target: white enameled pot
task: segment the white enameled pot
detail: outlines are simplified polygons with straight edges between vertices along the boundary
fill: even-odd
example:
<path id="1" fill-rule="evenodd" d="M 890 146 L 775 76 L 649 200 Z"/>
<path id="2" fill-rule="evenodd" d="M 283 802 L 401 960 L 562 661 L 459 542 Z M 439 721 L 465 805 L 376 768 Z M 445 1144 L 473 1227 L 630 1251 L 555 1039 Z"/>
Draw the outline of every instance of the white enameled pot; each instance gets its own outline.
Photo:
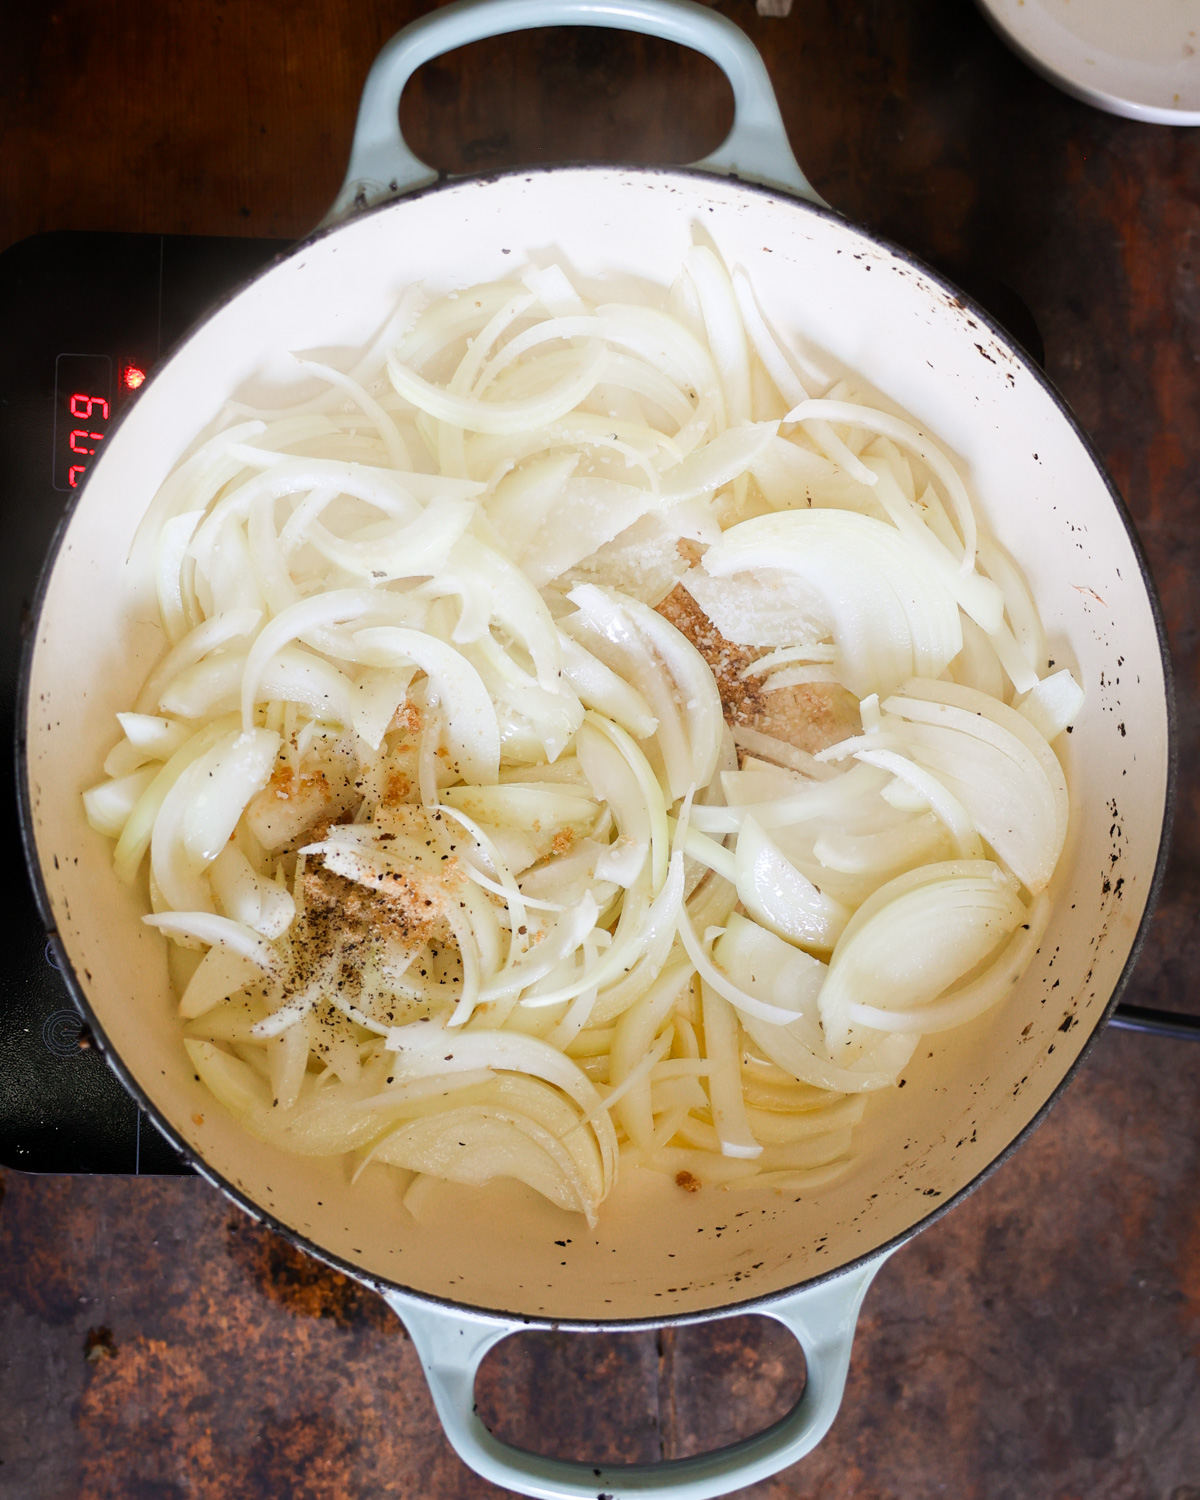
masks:
<path id="1" fill-rule="evenodd" d="M 881 1259 L 975 1184 L 1033 1125 L 1071 1073 L 1129 970 L 1162 862 L 1171 778 L 1170 686 L 1153 592 L 1124 508 L 1086 439 L 1045 377 L 980 310 L 908 255 L 847 223 L 820 203 L 794 162 L 760 57 L 736 26 L 689 0 L 473 0 L 437 11 L 392 40 L 367 80 L 348 180 L 327 225 L 210 315 L 155 374 L 104 451 L 56 541 L 41 587 L 23 681 L 21 789 L 31 871 L 77 1000 L 114 1068 L 168 1136 L 226 1195 L 307 1249 L 380 1290 L 411 1329 L 449 1438 L 469 1465 L 494 1482 L 537 1497 L 663 1494 L 697 1500 L 757 1481 L 806 1454 L 826 1432 L 840 1401 L 858 1308 Z M 385 1169 L 373 1167 L 352 1187 L 342 1162 L 288 1157 L 255 1141 L 206 1094 L 187 1066 L 161 938 L 141 924 L 147 896 L 112 877 L 110 844 L 87 827 L 79 794 L 98 780 L 118 709 L 128 705 L 163 645 L 152 602 L 134 586 L 126 562 L 136 524 L 162 480 L 231 393 L 260 397 L 276 377 L 281 351 L 363 344 L 411 282 L 440 292 L 510 275 L 527 261 L 561 260 L 609 299 L 638 284 L 670 285 L 697 224 L 752 280 L 774 324 L 828 373 L 851 370 L 934 432 L 955 457 L 991 530 L 1021 562 L 1041 607 L 1056 660 L 1078 671 L 1088 701 L 1064 751 L 1074 810 L 1046 942 L 1015 992 L 990 1015 L 920 1047 L 901 1091 L 875 1101 L 859 1131 L 856 1168 L 816 1196 L 796 1198 L 768 1190 L 680 1192 L 668 1177 L 630 1172 L 618 1185 L 594 1233 L 522 1188 L 446 1189 L 445 1212 L 418 1226 L 401 1208 Z M 419 63 L 481 36 L 564 22 L 624 28 L 665 36 L 714 57 L 735 88 L 736 124 L 723 148 L 693 169 L 562 166 L 442 183 L 405 148 L 397 123 L 398 94 Z M 715 1455 L 620 1470 L 545 1460 L 498 1443 L 473 1414 L 473 1375 L 487 1348 L 522 1327 L 639 1328 L 736 1312 L 758 1311 L 791 1327 L 804 1349 L 809 1377 L 799 1406 L 768 1432 Z"/>

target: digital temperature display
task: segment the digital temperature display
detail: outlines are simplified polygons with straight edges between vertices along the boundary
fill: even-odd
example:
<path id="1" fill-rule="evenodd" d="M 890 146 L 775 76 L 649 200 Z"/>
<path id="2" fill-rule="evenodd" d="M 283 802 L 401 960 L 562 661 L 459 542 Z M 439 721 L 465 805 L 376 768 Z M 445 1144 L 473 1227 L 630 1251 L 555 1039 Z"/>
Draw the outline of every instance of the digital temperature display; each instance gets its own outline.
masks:
<path id="1" fill-rule="evenodd" d="M 56 364 L 55 421 L 53 486 L 61 491 L 79 487 L 95 455 L 101 450 L 113 413 L 112 362 L 107 355 L 59 354 Z"/>

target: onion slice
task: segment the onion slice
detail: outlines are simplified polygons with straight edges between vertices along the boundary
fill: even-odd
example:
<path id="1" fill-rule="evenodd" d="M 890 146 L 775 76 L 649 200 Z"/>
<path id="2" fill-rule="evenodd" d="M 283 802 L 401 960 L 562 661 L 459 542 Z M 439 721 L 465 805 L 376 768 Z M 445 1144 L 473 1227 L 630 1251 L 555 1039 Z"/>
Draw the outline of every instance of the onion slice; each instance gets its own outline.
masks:
<path id="1" fill-rule="evenodd" d="M 1027 918 L 1013 880 L 989 860 L 967 860 L 925 866 L 894 879 L 874 894 L 853 916 L 831 958 L 828 977 L 819 996 L 820 1014 L 831 1056 L 852 1055 L 857 1040 L 849 1015 L 849 1007 L 886 1001 L 886 1010 L 902 1013 L 927 997 L 936 997 L 985 958 Z"/>
<path id="2" fill-rule="evenodd" d="M 659 721 L 655 739 L 662 752 L 671 799 L 683 796 L 690 787 L 707 786 L 715 771 L 721 748 L 723 717 L 716 681 L 703 657 L 686 637 L 653 609 L 615 591 L 587 584 L 575 586 L 568 597 L 579 609 L 581 618 L 566 617 L 561 626 L 608 662 L 609 666 L 636 685 Z"/>
<path id="3" fill-rule="evenodd" d="M 731 527 L 703 558 L 704 571 L 716 578 L 759 569 L 777 569 L 793 574 L 821 601 L 832 623 L 837 654 L 835 676 L 860 697 L 893 689 L 909 676 L 938 677 L 963 647 L 957 604 L 922 554 L 888 524 L 854 512 L 813 509 L 760 516 Z"/>
<path id="4" fill-rule="evenodd" d="M 445 710 L 449 735 L 459 771 L 467 780 L 493 786 L 498 780 L 500 753 L 499 728 L 493 703 L 476 669 L 454 648 L 422 632 L 401 627 L 383 626 L 359 629 L 354 638 L 376 665 L 394 669 L 412 664 L 426 672 Z"/>

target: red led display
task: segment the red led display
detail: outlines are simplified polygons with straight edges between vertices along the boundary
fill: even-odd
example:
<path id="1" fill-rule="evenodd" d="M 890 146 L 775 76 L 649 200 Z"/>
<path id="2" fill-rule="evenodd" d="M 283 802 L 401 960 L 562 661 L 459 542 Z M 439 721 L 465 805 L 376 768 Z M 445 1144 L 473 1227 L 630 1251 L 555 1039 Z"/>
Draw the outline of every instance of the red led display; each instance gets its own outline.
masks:
<path id="1" fill-rule="evenodd" d="M 70 412 L 72 416 L 84 420 L 90 420 L 96 407 L 100 407 L 100 417 L 106 421 L 109 416 L 109 404 L 107 400 L 101 397 L 87 395 L 83 393 L 74 393 L 70 399 Z"/>
<path id="2" fill-rule="evenodd" d="M 96 448 L 84 446 L 80 440 L 90 440 L 93 444 L 101 440 L 105 434 L 97 432 L 89 432 L 81 429 L 71 431 L 69 443 L 72 453 L 90 456 L 94 454 Z M 79 399 L 95 399 L 74 397 L 73 401 Z"/>
<path id="3" fill-rule="evenodd" d="M 128 364 L 122 370 L 122 381 L 126 388 L 131 391 L 137 390 L 144 382 L 146 378 L 146 371 L 133 364 Z"/>
<path id="4" fill-rule="evenodd" d="M 112 361 L 105 355 L 61 354 L 56 361 L 56 384 L 53 482 L 57 489 L 75 489 L 82 483 L 94 457 L 102 448 L 112 414 Z"/>

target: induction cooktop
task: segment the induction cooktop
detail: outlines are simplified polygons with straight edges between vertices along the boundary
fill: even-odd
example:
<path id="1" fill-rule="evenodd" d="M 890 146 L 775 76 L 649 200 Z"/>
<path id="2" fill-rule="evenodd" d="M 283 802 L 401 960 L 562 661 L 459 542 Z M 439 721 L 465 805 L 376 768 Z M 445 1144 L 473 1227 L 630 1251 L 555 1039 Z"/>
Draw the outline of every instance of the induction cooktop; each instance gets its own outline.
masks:
<path id="1" fill-rule="evenodd" d="M 286 241 L 140 234 L 59 232 L 32 236 L 0 254 L 0 511 L 4 532 L 0 553 L 0 753 L 5 789 L 0 799 L 0 845 L 10 873 L 3 921 L 5 961 L 0 974 L 0 1164 L 37 1172 L 185 1173 L 190 1170 L 128 1096 L 88 1036 L 60 973 L 26 877 L 13 786 L 14 715 L 20 655 L 37 577 L 57 526 L 103 447 L 106 435 L 162 357 L 205 310 L 288 247 Z"/>

